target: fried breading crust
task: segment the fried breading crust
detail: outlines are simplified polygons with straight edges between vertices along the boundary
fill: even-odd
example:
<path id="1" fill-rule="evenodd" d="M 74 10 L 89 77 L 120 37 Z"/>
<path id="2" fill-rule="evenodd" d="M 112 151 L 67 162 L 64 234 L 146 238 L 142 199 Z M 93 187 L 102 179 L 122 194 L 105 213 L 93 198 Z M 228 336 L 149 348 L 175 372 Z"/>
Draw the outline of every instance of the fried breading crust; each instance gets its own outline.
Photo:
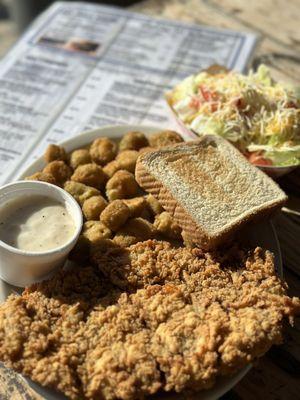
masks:
<path id="1" fill-rule="evenodd" d="M 72 399 L 138 399 L 161 390 L 169 391 L 198 390 L 211 387 L 218 376 L 232 373 L 261 355 L 273 344 L 281 341 L 283 321 L 300 312 L 300 300 L 286 296 L 286 287 L 275 274 L 272 254 L 259 248 L 247 250 L 234 246 L 215 253 L 204 253 L 198 249 L 174 248 L 170 243 L 150 240 L 122 249 L 110 247 L 94 254 L 94 267 L 77 267 L 67 272 L 62 272 L 52 279 L 25 290 L 22 296 L 11 295 L 0 308 L 0 359 L 10 366 L 43 385 L 52 387 L 61 391 Z"/>

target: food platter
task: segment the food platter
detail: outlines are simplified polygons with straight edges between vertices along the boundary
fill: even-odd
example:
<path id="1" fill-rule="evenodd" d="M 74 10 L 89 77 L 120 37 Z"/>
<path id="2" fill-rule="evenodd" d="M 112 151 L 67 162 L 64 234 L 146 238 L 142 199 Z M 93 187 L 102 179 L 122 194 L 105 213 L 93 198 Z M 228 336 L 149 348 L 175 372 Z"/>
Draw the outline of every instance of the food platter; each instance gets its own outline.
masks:
<path id="1" fill-rule="evenodd" d="M 60 144 L 69 152 L 75 149 L 89 145 L 94 139 L 105 136 L 115 140 L 120 139 L 123 134 L 129 131 L 142 131 L 148 135 L 159 130 L 160 128 L 134 125 L 123 125 L 121 126 L 108 126 L 85 132 Z M 268 249 L 273 252 L 275 259 L 275 265 L 278 275 L 282 277 L 282 266 L 280 250 L 277 238 L 271 222 L 265 221 L 248 228 L 243 233 L 244 238 L 250 245 L 255 246 L 257 245 Z M 249 365 L 240 370 L 238 373 L 228 378 L 218 379 L 213 388 L 192 396 L 195 399 L 200 398 L 206 400 L 210 400 L 217 399 L 237 384 L 250 369 L 252 365 Z M 32 387 L 35 392 L 49 400 L 56 400 L 65 399 L 64 395 L 60 395 L 53 391 L 45 389 L 27 379 L 28 384 Z M 42 157 L 32 163 L 19 177 L 19 180 L 33 174 L 43 168 L 45 164 Z M 1 281 L 0 284 L 0 301 L 4 301 L 10 293 L 18 291 L 19 290 Z M 168 395 L 164 394 L 159 396 L 160 398 L 173 399 L 179 398 L 175 395 Z M 184 399 L 184 394 L 180 396 Z M 187 397 L 191 399 L 191 395 Z"/>

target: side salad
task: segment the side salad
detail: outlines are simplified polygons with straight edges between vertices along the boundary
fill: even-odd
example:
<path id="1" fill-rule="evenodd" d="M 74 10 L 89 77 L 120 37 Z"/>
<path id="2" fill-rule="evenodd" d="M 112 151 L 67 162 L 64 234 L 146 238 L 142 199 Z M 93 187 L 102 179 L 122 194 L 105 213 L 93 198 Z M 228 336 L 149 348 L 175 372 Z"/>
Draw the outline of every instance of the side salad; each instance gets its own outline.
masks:
<path id="1" fill-rule="evenodd" d="M 273 80 L 269 70 L 265 65 L 261 65 L 255 73 L 251 72 L 246 76 L 233 71 L 222 70 L 214 72 L 205 71 L 187 78 L 175 87 L 167 96 L 168 102 L 179 119 L 190 129 L 199 135 L 208 134 L 217 134 L 232 142 L 251 162 L 257 165 L 290 166 L 300 165 L 300 89 Z"/>

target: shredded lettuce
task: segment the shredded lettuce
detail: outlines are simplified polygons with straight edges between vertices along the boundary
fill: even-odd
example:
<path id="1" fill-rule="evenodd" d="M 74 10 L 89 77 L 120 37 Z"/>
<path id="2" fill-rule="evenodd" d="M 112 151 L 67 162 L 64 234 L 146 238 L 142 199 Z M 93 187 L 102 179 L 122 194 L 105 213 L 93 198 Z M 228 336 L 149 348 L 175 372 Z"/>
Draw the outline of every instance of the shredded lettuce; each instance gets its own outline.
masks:
<path id="1" fill-rule="evenodd" d="M 191 126 L 192 130 L 196 131 L 199 135 L 212 134 L 216 134 L 222 136 L 224 135 L 225 129 L 224 123 L 220 121 L 216 121 L 207 117 L 200 115 L 195 118 L 191 124 Z"/>
<path id="2" fill-rule="evenodd" d="M 273 84 L 273 82 L 270 71 L 264 64 L 261 64 L 258 68 L 256 74 L 254 74 L 255 78 L 261 83 L 266 86 L 272 86 Z"/>
<path id="3" fill-rule="evenodd" d="M 293 146 L 284 146 L 275 148 L 270 145 L 260 145 L 252 144 L 247 147 L 250 152 L 264 152 L 264 158 L 271 160 L 274 165 L 279 166 L 285 166 L 300 165 L 300 144 Z"/>
<path id="4" fill-rule="evenodd" d="M 273 162 L 274 165 L 281 166 L 287 166 L 300 165 L 300 146 L 296 146 L 293 148 L 282 150 L 273 150 L 265 152 L 265 157 L 269 159 Z"/>

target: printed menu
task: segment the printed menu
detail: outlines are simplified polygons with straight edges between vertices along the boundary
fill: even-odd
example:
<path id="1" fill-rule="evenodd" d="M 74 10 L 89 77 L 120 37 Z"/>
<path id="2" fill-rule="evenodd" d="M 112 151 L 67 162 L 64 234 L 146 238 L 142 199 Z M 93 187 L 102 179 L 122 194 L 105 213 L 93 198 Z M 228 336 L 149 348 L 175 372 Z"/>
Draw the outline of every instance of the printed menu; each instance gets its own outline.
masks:
<path id="1" fill-rule="evenodd" d="M 215 63 L 240 71 L 245 70 L 256 45 L 257 38 L 254 34 L 217 29 L 209 27 L 153 18 L 114 7 L 78 2 L 57 2 L 39 16 L 17 43 L 0 63 L 0 185 L 16 178 L 33 160 L 41 155 L 48 143 L 58 143 L 84 131 L 102 126 L 116 124 L 139 124 L 175 128 L 164 99 L 164 93 L 185 77 Z"/>

